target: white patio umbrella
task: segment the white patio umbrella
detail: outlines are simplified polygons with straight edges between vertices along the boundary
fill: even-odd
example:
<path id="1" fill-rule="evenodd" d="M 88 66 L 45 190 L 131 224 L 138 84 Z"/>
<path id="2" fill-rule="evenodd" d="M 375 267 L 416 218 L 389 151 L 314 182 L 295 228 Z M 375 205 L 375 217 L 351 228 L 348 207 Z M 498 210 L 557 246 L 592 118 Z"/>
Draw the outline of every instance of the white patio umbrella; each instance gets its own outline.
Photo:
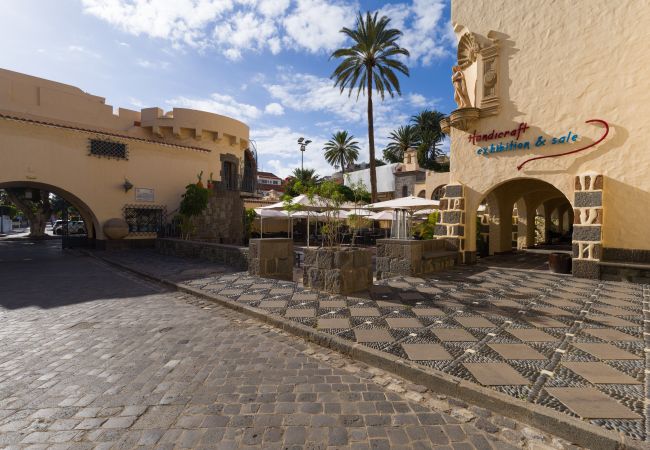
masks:
<path id="1" fill-rule="evenodd" d="M 393 219 L 393 214 L 390 210 L 387 210 L 383 211 L 379 211 L 369 216 L 370 219 L 375 220 L 381 221 L 385 220 L 388 221 L 392 221 Z"/>
<path id="2" fill-rule="evenodd" d="M 383 210 L 392 209 L 394 216 L 391 231 L 391 238 L 402 239 L 407 239 L 409 227 L 407 216 L 407 212 L 409 217 L 417 211 L 420 210 L 430 209 L 440 204 L 437 200 L 431 200 L 424 198 L 412 196 L 404 197 L 368 205 L 367 209 Z"/>
<path id="3" fill-rule="evenodd" d="M 286 212 L 282 211 L 267 209 L 261 207 L 254 210 L 256 214 L 260 216 L 260 237 L 263 238 L 263 218 L 289 218 Z"/>
<path id="4" fill-rule="evenodd" d="M 424 209 L 414 212 L 414 215 L 423 216 L 427 216 L 432 213 L 438 211 L 438 208 L 432 208 L 430 209 Z"/>
<path id="5" fill-rule="evenodd" d="M 326 204 L 320 197 L 316 196 L 310 199 L 306 194 L 302 194 L 293 198 L 291 201 L 293 205 L 300 205 L 300 209 L 304 211 L 317 211 L 325 208 Z M 263 207 L 261 209 L 282 210 L 285 208 L 285 202 L 284 201 Z M 308 213 L 307 218 L 307 247 L 310 247 L 310 216 Z M 291 217 L 297 217 L 295 212 L 288 216 Z"/>
<path id="6" fill-rule="evenodd" d="M 435 200 L 431 200 L 419 197 L 409 196 L 367 205 L 366 208 L 376 210 L 397 209 L 410 211 L 412 212 L 424 209 L 431 209 L 431 208 L 439 205 L 439 201 Z"/>

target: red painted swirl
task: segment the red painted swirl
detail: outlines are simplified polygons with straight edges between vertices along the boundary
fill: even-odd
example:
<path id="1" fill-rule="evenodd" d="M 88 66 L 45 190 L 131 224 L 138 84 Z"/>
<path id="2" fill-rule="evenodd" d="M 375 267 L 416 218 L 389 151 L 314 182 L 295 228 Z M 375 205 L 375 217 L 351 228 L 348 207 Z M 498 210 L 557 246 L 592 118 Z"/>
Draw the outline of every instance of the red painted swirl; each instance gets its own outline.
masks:
<path id="1" fill-rule="evenodd" d="M 529 162 L 542 159 L 559 157 L 576 153 L 580 152 L 595 146 L 604 140 L 607 136 L 610 130 L 609 125 L 606 121 L 599 119 L 590 119 L 584 123 L 599 123 L 604 125 L 605 129 L 604 134 L 596 141 L 586 146 L 582 147 L 578 149 L 567 152 L 558 154 L 540 156 L 528 159 L 521 163 L 516 169 L 521 170 L 523 166 Z"/>

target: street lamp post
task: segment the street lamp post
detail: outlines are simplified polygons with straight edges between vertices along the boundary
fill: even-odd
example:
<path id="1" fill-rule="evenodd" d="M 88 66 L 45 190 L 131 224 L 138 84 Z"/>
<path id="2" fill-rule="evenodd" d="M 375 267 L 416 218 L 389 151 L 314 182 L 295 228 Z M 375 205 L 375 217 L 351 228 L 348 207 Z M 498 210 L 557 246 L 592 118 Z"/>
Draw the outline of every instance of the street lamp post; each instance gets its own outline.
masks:
<path id="1" fill-rule="evenodd" d="M 311 140 L 306 140 L 302 137 L 300 137 L 297 141 L 300 148 L 301 154 L 301 170 L 304 170 L 304 153 L 306 149 L 306 146 L 312 142 Z"/>

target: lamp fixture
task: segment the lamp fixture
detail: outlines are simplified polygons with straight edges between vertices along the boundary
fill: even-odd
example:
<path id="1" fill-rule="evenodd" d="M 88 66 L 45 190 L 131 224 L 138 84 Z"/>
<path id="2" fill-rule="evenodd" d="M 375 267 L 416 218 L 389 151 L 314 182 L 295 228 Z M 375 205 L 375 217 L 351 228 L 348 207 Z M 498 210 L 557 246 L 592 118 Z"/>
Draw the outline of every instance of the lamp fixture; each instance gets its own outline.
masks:
<path id="1" fill-rule="evenodd" d="M 126 193 L 134 187 L 134 186 L 126 177 L 122 186 L 124 189 L 125 193 Z"/>

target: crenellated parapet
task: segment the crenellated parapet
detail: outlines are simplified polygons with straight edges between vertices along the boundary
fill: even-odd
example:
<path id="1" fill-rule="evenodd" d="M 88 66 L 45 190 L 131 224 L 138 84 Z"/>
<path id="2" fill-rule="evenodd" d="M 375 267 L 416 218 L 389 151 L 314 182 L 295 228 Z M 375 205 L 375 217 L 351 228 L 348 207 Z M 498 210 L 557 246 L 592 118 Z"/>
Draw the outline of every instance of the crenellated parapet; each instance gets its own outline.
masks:
<path id="1" fill-rule="evenodd" d="M 228 117 L 212 113 L 182 108 L 175 108 L 165 114 L 161 108 L 148 108 L 141 111 L 139 126 L 149 131 L 158 138 L 185 139 L 192 139 L 197 141 L 212 142 L 225 146 L 231 146 L 243 149 L 247 148 L 249 144 L 249 129 L 244 123 Z"/>

